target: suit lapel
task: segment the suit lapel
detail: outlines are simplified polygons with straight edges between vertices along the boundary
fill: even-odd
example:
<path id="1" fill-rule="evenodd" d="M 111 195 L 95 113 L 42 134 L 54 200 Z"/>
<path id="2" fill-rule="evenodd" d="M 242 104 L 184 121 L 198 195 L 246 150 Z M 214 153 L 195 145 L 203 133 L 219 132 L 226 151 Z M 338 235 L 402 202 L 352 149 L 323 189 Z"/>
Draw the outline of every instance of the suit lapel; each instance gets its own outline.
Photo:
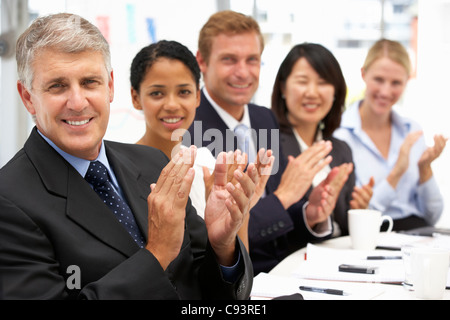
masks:
<path id="1" fill-rule="evenodd" d="M 299 144 L 292 131 L 288 133 L 280 133 L 280 139 L 284 154 L 289 155 L 291 155 L 295 157 L 299 155 L 301 151 Z"/>
<path id="2" fill-rule="evenodd" d="M 257 113 L 261 112 L 261 107 L 256 106 L 248 103 L 249 116 L 252 129 L 256 131 L 256 135 L 257 139 L 256 144 L 257 150 L 263 147 L 267 149 L 271 149 L 275 158 L 274 168 L 277 168 L 277 170 L 269 179 L 266 185 L 266 192 L 270 193 L 274 192 L 277 188 L 280 182 L 281 174 L 284 170 L 284 160 L 281 159 L 281 149 L 279 144 L 280 140 L 275 137 L 275 141 L 272 141 L 272 134 L 271 130 L 279 130 L 275 126 L 275 122 L 271 122 L 267 116 L 262 116 Z M 266 135 L 265 139 L 261 140 L 261 135 L 265 133 Z"/>
<path id="3" fill-rule="evenodd" d="M 183 138 L 183 144 L 187 146 L 194 145 L 198 147 L 207 147 L 216 158 L 221 151 L 228 151 L 226 132 L 230 130 L 222 119 L 210 103 L 202 91 L 201 94 L 201 102 L 196 112 L 195 120 L 186 133 Z M 230 137 L 234 138 L 234 132 Z"/>
<path id="4" fill-rule="evenodd" d="M 330 153 L 331 157 L 332 155 L 332 160 L 330 164 L 330 167 L 333 168 L 345 162 L 345 158 L 343 156 L 342 149 L 338 148 L 335 148 L 335 140 L 336 139 L 332 138 L 330 140 L 333 144 L 333 148 Z"/>
<path id="5" fill-rule="evenodd" d="M 73 169 L 74 172 L 69 174 L 67 186 L 68 193 L 67 202 L 67 216 L 73 220 L 100 240 L 128 256 L 132 255 L 138 248 L 133 240 L 129 235 L 124 228 L 111 211 L 103 202 L 84 179 Z"/>
<path id="6" fill-rule="evenodd" d="M 204 129 L 216 128 L 222 131 L 222 130 L 229 129 L 223 120 L 219 115 L 214 108 L 210 103 L 206 97 L 203 91 L 201 93 L 201 102 L 199 107 L 196 113 L 196 120 L 203 121 Z"/>
<path id="7" fill-rule="evenodd" d="M 48 192 L 62 197 L 66 198 L 66 215 L 72 220 L 89 232 L 95 237 L 128 256 L 133 254 L 138 248 L 133 240 L 128 234 L 106 205 L 102 201 L 80 174 L 40 136 L 35 128 L 25 145 L 25 150 L 30 159 L 38 172 Z"/>
<path id="8" fill-rule="evenodd" d="M 67 177 L 69 164 L 39 135 L 35 127 L 25 144 L 24 149 L 31 162 L 32 162 L 39 174 L 46 189 L 51 193 L 65 197 L 67 197 Z M 59 174 L 55 174 L 56 171 Z"/>

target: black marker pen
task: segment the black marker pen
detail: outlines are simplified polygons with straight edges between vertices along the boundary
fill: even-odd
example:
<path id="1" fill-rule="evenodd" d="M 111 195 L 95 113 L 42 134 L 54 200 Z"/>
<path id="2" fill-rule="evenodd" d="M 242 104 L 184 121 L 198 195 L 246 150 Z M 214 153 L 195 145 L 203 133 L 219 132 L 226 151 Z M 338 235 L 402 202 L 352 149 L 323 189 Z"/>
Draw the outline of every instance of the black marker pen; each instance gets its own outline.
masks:
<path id="1" fill-rule="evenodd" d="M 337 295 L 349 295 L 342 290 L 325 288 L 312 287 L 304 286 L 299 286 L 300 290 L 304 291 L 308 291 L 312 292 L 328 294 Z"/>
<path id="2" fill-rule="evenodd" d="M 339 271 L 342 272 L 357 273 L 370 274 L 374 274 L 378 272 L 378 267 L 362 266 L 350 265 L 346 264 L 343 264 L 339 265 Z"/>

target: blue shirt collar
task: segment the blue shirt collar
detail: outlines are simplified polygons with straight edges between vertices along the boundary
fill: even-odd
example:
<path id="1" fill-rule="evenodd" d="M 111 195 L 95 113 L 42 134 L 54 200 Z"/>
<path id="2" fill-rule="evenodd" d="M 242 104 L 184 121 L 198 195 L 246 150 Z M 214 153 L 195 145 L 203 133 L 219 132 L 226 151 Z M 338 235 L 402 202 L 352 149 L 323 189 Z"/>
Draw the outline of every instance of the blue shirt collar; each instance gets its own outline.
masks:
<path id="1" fill-rule="evenodd" d="M 342 127 L 350 129 L 356 132 L 360 132 L 362 130 L 361 125 L 361 118 L 359 112 L 359 108 L 363 100 L 356 102 L 349 106 L 347 116 L 343 117 L 341 125 Z M 411 127 L 411 121 L 407 118 L 401 116 L 394 110 L 391 111 L 392 122 L 393 126 L 405 134 L 408 133 Z"/>
<path id="2" fill-rule="evenodd" d="M 43 134 L 38 130 L 37 130 L 40 135 L 46 140 L 48 144 L 54 148 L 63 158 L 73 166 L 80 175 L 84 178 L 89 166 L 91 161 L 85 159 L 79 158 L 67 153 L 59 148 L 59 147 Z M 93 161 L 100 161 L 106 167 L 114 185 L 116 187 L 118 186 L 117 181 L 109 164 L 106 154 L 105 149 L 104 142 L 103 139 L 98 157 Z"/>

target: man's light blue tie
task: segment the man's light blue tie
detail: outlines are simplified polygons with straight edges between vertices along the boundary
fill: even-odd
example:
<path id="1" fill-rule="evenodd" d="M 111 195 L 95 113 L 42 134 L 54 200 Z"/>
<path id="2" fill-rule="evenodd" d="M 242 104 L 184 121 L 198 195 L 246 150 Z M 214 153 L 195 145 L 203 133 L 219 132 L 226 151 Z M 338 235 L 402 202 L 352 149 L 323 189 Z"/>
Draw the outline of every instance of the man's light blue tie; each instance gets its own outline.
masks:
<path id="1" fill-rule="evenodd" d="M 122 224 L 138 245 L 142 248 L 144 247 L 145 243 L 144 239 L 141 234 L 131 210 L 127 204 L 117 192 L 110 181 L 108 172 L 105 166 L 99 161 L 91 162 L 85 177 L 86 181 L 91 184 L 94 190 L 100 197 L 103 201 L 112 211 L 116 217 Z"/>
<path id="2" fill-rule="evenodd" d="M 254 162 L 256 159 L 256 151 L 252 149 L 250 144 L 251 134 L 251 130 L 244 124 L 240 124 L 235 127 L 234 131 L 237 141 L 237 148 L 248 155 L 248 163 Z"/>

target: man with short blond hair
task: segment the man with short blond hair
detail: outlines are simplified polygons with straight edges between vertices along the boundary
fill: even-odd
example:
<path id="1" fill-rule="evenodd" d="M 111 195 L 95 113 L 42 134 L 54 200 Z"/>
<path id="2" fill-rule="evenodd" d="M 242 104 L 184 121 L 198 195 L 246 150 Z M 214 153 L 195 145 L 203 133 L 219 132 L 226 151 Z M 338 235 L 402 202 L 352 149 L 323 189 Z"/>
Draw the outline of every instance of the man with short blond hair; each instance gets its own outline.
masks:
<path id="1" fill-rule="evenodd" d="M 328 155 L 332 148 L 329 144 L 321 143 L 311 148 L 305 153 L 290 162 L 283 158 L 280 150 L 279 127 L 272 110 L 250 103 L 258 88 L 264 39 L 258 24 L 252 17 L 232 11 L 222 11 L 212 15 L 201 29 L 199 36 L 197 58 L 204 81 L 200 105 L 197 109 L 195 120 L 183 142 L 186 146 L 193 143 L 200 147 L 207 147 L 217 156 L 220 152 L 237 149 L 238 129 L 245 126 L 249 132 L 245 150 L 251 160 L 260 148 L 271 149 L 275 158 L 273 173 L 266 186 L 265 195 L 251 211 L 249 225 L 249 247 L 255 273 L 270 271 L 275 265 L 289 254 L 305 245 L 309 241 L 318 241 L 328 238 L 332 233 L 331 213 L 335 203 L 329 183 L 334 178 L 330 176 L 321 186 L 316 187 L 308 199 L 304 197 L 311 184 L 310 178 L 331 160 Z M 218 130 L 222 135 L 217 135 Z"/>

